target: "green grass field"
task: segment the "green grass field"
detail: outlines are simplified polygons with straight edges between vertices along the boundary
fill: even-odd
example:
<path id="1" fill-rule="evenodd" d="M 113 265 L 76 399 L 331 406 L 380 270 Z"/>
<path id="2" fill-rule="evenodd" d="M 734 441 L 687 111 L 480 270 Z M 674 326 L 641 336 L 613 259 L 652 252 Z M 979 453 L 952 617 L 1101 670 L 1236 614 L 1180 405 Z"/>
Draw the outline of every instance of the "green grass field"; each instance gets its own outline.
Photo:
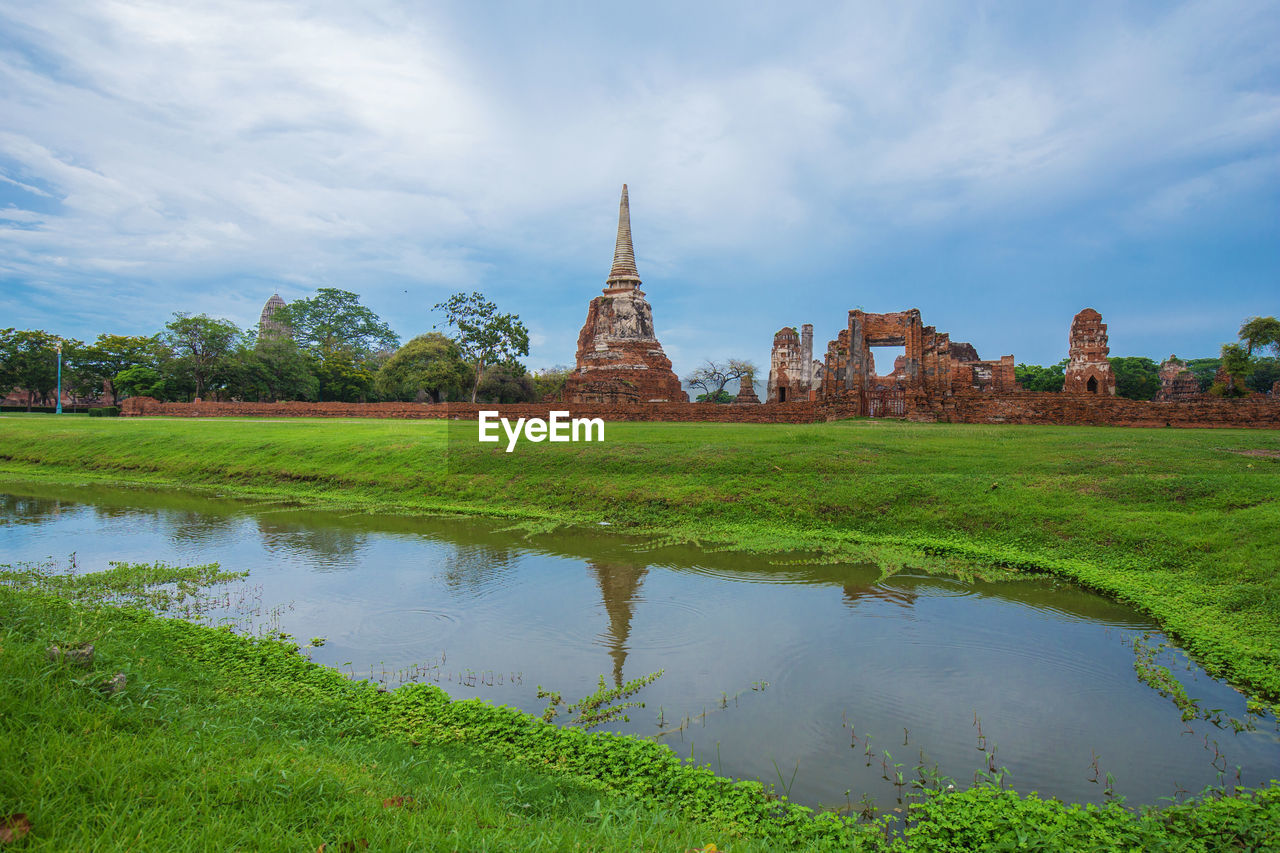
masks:
<path id="1" fill-rule="evenodd" d="M 476 422 L 293 419 L 267 420 L 56 419 L 0 417 L 0 479 L 70 483 L 95 481 L 184 488 L 395 513 L 455 512 L 521 519 L 532 525 L 609 523 L 619 531 L 754 551 L 819 550 L 833 560 L 873 559 L 890 569 L 904 564 L 967 571 L 1002 568 L 1055 572 L 1124 600 L 1151 614 L 1204 665 L 1267 703 L 1280 703 L 1280 434 L 1268 431 L 948 425 L 859 420 L 811 426 L 609 423 L 604 444 L 520 444 L 512 454 L 476 441 Z"/>

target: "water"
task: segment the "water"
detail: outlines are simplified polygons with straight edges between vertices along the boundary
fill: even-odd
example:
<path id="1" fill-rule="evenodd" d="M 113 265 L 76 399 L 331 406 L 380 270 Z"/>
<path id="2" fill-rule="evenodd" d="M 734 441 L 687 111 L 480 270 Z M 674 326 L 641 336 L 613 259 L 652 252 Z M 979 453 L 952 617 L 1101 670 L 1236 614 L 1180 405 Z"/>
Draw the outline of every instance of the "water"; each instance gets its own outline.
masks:
<path id="1" fill-rule="evenodd" d="M 1237 733 L 1201 720 L 1184 724 L 1177 707 L 1135 678 L 1132 643 L 1149 631 L 1151 645 L 1164 640 L 1148 617 L 1063 582 L 1040 578 L 972 583 L 910 571 L 884 579 L 866 565 L 804 565 L 794 554 L 782 559 L 672 547 L 653 548 L 593 529 L 526 536 L 492 522 L 334 514 L 178 494 L 90 487 L 9 486 L 0 498 L 0 553 L 4 563 L 75 557 L 81 570 L 106 569 L 108 561 L 208 563 L 251 572 L 247 584 L 278 612 L 279 627 L 299 638 L 325 637 L 312 659 L 360 677 L 402 677 L 407 667 L 459 697 L 478 696 L 540 715 L 539 685 L 562 693 L 567 703 L 594 691 L 602 674 L 611 685 L 663 669 L 666 673 L 638 696 L 647 704 L 613 729 L 653 737 L 724 774 L 777 783 L 806 805 L 843 806 L 868 792 L 882 808 L 897 806 L 898 789 L 881 777 L 899 761 L 908 780 L 922 757 L 963 786 L 994 757 L 1013 787 L 1077 802 L 1106 800 L 1107 772 L 1114 776 L 1114 794 L 1144 804 L 1225 782 L 1257 785 L 1280 776 L 1280 738 L 1274 718 L 1257 719 L 1257 731 Z M 1203 705 L 1245 721 L 1244 697 L 1205 674 L 1174 649 L 1159 657 Z"/>

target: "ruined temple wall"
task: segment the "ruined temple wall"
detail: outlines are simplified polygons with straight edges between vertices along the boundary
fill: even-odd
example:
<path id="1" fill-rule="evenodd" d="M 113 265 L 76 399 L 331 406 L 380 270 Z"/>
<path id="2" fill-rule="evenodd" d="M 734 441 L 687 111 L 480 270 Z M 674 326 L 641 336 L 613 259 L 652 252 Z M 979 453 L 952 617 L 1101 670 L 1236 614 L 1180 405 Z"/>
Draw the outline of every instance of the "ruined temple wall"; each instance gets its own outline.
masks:
<path id="1" fill-rule="evenodd" d="M 737 406 L 690 403 L 617 404 L 480 404 L 458 403 L 423 404 L 409 403 L 162 403 L 152 399 L 133 397 L 122 402 L 122 416 L 205 417 L 311 417 L 432 419 L 476 419 L 478 411 L 498 411 L 502 417 L 547 417 L 550 411 L 568 411 L 577 417 L 600 417 L 608 421 L 759 423 L 801 424 L 857 416 L 857 405 L 849 400 Z M 943 402 L 931 402 L 918 395 L 908 395 L 908 420 L 985 424 L 1076 424 L 1148 427 L 1247 427 L 1280 429 L 1280 398 L 1259 396 L 1241 399 L 1202 398 L 1191 402 L 1162 402 L 1138 401 L 1095 395 L 1081 396 L 1047 393 L 993 393 L 966 392 L 954 394 Z"/>
<path id="2" fill-rule="evenodd" d="M 938 420 L 957 423 L 988 423 L 1062 425 L 1103 425 L 1137 427 L 1246 427 L 1280 429 L 1280 401 L 1266 398 L 1251 398 L 1231 400 L 1208 398 L 1185 402 L 1136 401 L 1112 396 L 1022 392 L 1010 393 L 994 393 L 964 392 L 955 394 L 935 410 Z"/>
<path id="3" fill-rule="evenodd" d="M 953 393 L 979 390 L 984 392 L 1001 393 L 1014 392 L 1020 390 L 1016 377 L 1014 358 L 1011 354 L 998 360 L 952 361 L 953 371 L 950 389 Z"/>
<path id="4" fill-rule="evenodd" d="M 531 417 L 548 418 L 551 411 L 569 411 L 573 417 L 601 417 L 607 422 L 710 422 L 733 423 L 809 423 L 828 419 L 817 403 L 801 402 L 779 405 L 742 405 L 699 403 L 549 403 L 499 404 L 445 403 L 431 404 L 405 403 L 309 403 L 305 402 L 261 403 L 211 402 L 191 403 L 163 403 L 150 398 L 133 397 L 123 402 L 121 415 L 130 417 L 149 416 L 190 418 L 203 417 L 291 417 L 476 420 L 480 411 L 494 411 L 507 418 Z"/>

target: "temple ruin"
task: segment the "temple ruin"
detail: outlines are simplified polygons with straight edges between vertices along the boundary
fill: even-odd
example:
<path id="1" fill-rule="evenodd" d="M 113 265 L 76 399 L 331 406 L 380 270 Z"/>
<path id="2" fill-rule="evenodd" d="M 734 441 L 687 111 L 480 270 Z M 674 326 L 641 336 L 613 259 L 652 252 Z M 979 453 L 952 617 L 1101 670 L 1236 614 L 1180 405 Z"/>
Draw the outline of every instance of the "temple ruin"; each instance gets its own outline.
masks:
<path id="1" fill-rule="evenodd" d="M 1171 355 L 1160 367 L 1158 375 L 1160 380 L 1160 388 L 1155 398 L 1156 401 L 1188 401 L 1197 399 L 1202 395 L 1199 382 L 1182 361 Z"/>
<path id="2" fill-rule="evenodd" d="M 919 309 L 878 314 L 856 309 L 848 313 L 847 327 L 828 345 L 824 362 L 812 359 L 812 325 L 805 324 L 799 333 L 792 327 L 785 327 L 774 336 L 767 401 L 780 403 L 811 400 L 843 402 L 860 415 L 903 415 L 909 410 L 921 409 L 958 391 L 1003 392 L 1018 390 L 1012 354 L 993 361 L 981 360 L 971 343 L 952 342 L 949 335 L 923 324 Z M 902 347 L 905 353 L 895 360 L 892 371 L 883 376 L 877 373 L 873 349 L 877 347 Z"/>
<path id="3" fill-rule="evenodd" d="M 1098 312 L 1091 308 L 1085 308 L 1074 317 L 1069 334 L 1069 361 L 1065 371 L 1063 392 L 1074 394 L 1095 394 L 1115 396 L 1116 392 L 1115 378 L 1108 357 L 1109 352 L 1107 328 Z"/>
<path id="4" fill-rule="evenodd" d="M 742 404 L 759 404 L 760 400 L 755 390 L 754 383 L 754 375 L 749 373 L 740 377 L 740 381 L 739 390 L 734 400 L 735 403 Z"/>
<path id="5" fill-rule="evenodd" d="M 258 340 L 264 340 L 285 337 L 292 337 L 292 328 L 273 317 L 279 309 L 285 307 L 286 303 L 278 293 L 274 293 L 264 305 L 260 317 L 258 333 Z"/>
<path id="6" fill-rule="evenodd" d="M 812 343 L 813 329 L 812 324 L 804 324 L 798 334 L 794 327 L 784 327 L 775 334 L 770 364 L 770 370 L 766 396 L 767 402 L 783 402 L 814 399 Z"/>
<path id="7" fill-rule="evenodd" d="M 633 403 L 688 402 L 688 396 L 683 390 L 655 334 L 651 308 L 640 288 L 641 281 L 636 267 L 630 225 L 628 191 L 624 183 L 620 202 L 618 227 L 613 264 L 602 295 L 594 298 L 590 304 L 586 321 L 579 335 L 575 369 L 564 385 L 564 400 L 569 403 Z"/>

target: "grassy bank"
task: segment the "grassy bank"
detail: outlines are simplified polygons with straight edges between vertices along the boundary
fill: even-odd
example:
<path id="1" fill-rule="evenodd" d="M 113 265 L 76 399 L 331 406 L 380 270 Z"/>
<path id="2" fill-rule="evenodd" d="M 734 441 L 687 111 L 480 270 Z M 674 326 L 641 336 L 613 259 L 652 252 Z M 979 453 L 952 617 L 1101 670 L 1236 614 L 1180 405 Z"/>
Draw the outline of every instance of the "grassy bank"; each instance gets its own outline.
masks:
<path id="1" fill-rule="evenodd" d="M 833 559 L 874 559 L 885 565 L 1000 567 L 1055 572 L 1116 596 L 1151 614 L 1205 666 L 1268 702 L 1280 702 L 1280 434 L 1264 431 L 936 425 L 859 421 L 803 426 L 694 424 L 610 424 L 603 444 L 521 444 L 513 454 L 475 441 L 475 422 L 284 420 L 75 420 L 0 418 L 0 478 L 72 483 L 94 480 L 187 488 L 387 512 L 457 512 L 520 518 L 532 525 L 609 523 L 620 530 L 749 550 L 820 550 Z"/>
<path id="2" fill-rule="evenodd" d="M 16 836 L 15 850 L 163 850 L 212 849 L 347 850 L 686 850 L 869 849 L 911 850 L 1004 848 L 1063 850 L 1164 849 L 1269 849 L 1280 843 L 1280 787 L 1135 813 L 1118 804 L 1080 808 L 981 786 L 963 792 L 935 793 L 911 808 L 905 835 L 889 839 L 879 827 L 818 814 L 769 797 L 759 783 L 730 783 L 650 742 L 560 728 L 511 710 L 475 701 L 452 701 L 434 686 L 414 685 L 387 693 L 310 662 L 290 643 L 152 616 L 224 576 L 213 570 L 122 565 L 102 574 L 67 577 L 25 568 L 0 568 L 0 834 L 0 844 Z M 91 642 L 92 656 L 66 655 Z"/>

